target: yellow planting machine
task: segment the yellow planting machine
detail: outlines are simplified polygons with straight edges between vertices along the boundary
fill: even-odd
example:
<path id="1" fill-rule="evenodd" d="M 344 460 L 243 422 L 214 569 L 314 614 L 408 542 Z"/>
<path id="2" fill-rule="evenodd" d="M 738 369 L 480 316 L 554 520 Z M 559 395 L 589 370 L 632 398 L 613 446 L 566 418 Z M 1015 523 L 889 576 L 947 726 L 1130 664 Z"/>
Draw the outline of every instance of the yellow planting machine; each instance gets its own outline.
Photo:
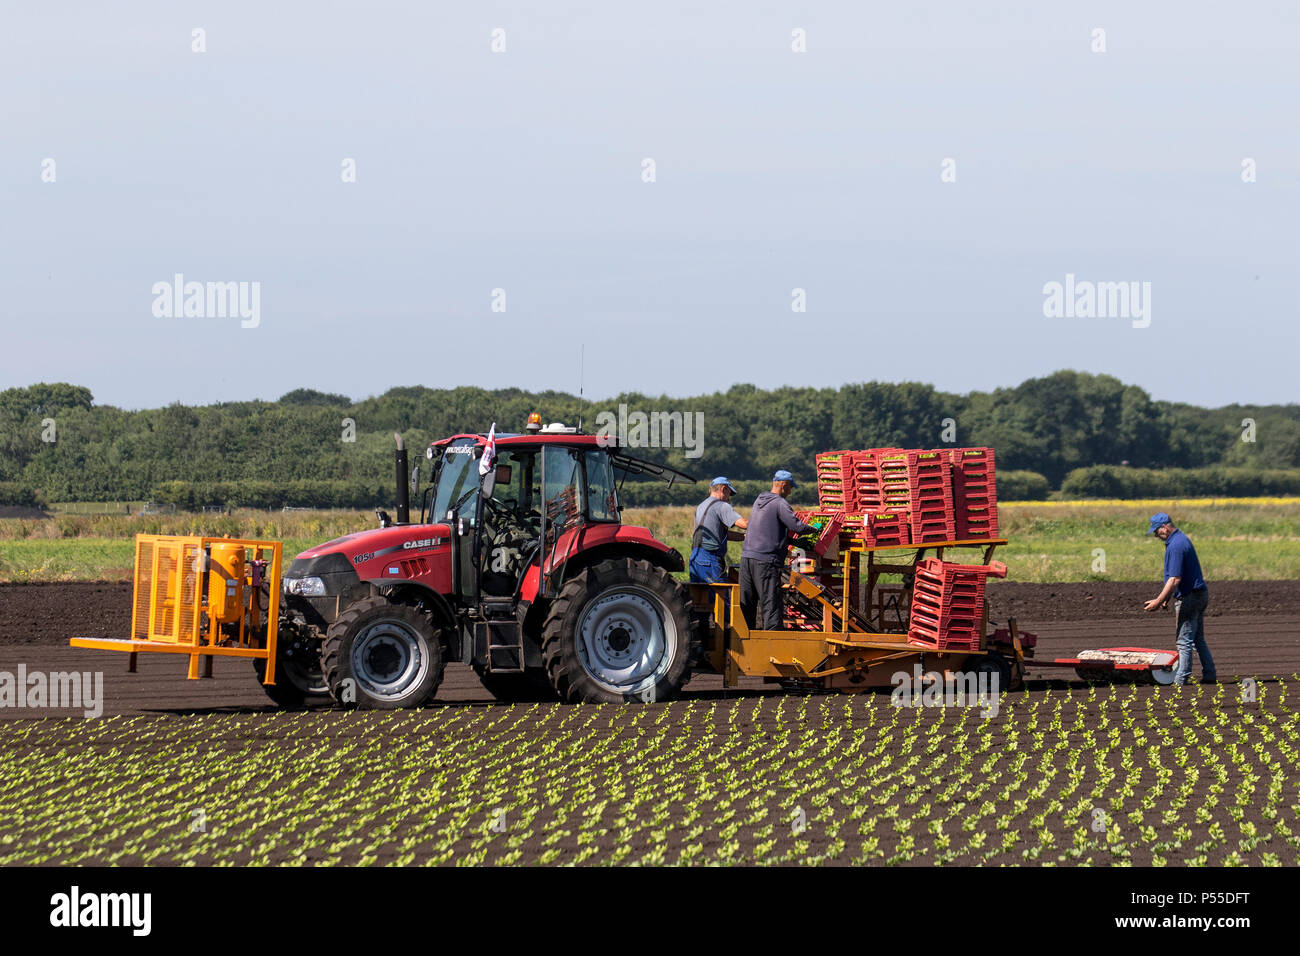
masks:
<path id="1" fill-rule="evenodd" d="M 142 535 L 137 537 L 131 633 L 126 639 L 72 638 L 72 646 L 127 652 L 132 672 L 142 651 L 185 655 L 190 679 L 209 676 L 216 656 L 249 658 L 268 695 L 281 706 L 416 707 L 434 699 L 447 661 L 467 663 L 498 700 L 592 702 L 670 700 L 693 674 L 715 672 L 732 688 L 744 677 L 765 679 L 790 688 L 853 692 L 891 685 L 900 673 L 985 674 L 1002 690 L 1020 685 L 1035 642 L 1010 620 L 1005 628 L 990 625 L 984 591 L 986 577 L 1006 574 L 993 555 L 1007 541 L 996 536 L 991 449 L 909 452 L 885 449 L 853 466 L 864 483 L 882 475 L 879 511 L 856 515 L 836 506 L 834 482 L 821 489 L 832 505 L 816 515 L 821 531 L 791 562 L 786 585 L 784 630 L 757 630 L 746 625 L 737 582 L 685 585 L 683 556 L 645 529 L 621 523 L 620 491 L 626 475 L 693 481 L 688 475 L 636 457 L 603 439 L 533 416 L 522 433 L 457 434 L 429 445 L 430 478 L 417 520 L 411 518 L 406 451 L 398 437 L 396 521 L 379 511 L 379 525 L 304 550 L 283 568 L 280 542 L 193 536 Z M 1055 662 L 1101 679 L 1127 669 L 1168 674 L 1168 662 L 1126 655 Z M 913 474 L 911 511 L 889 501 L 902 474 Z M 930 468 L 943 492 L 937 509 L 916 493 Z M 960 467 L 969 473 L 955 526 L 950 488 Z M 828 452 L 818 468 L 847 476 L 853 459 Z"/>

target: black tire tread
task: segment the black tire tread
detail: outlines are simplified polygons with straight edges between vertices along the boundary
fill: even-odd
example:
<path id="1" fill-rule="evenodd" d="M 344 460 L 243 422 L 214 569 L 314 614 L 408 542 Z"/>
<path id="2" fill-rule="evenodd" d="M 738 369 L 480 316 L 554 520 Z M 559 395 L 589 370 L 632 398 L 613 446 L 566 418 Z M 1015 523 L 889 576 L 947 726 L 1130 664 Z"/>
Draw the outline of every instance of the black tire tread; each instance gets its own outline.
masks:
<path id="1" fill-rule="evenodd" d="M 592 593 L 611 583 L 635 583 L 662 595 L 670 605 L 678 608 L 677 634 L 683 646 L 679 647 L 675 664 L 656 689 L 655 700 L 662 701 L 674 698 L 690 677 L 690 643 L 692 639 L 689 616 L 690 600 L 688 588 L 661 568 L 647 561 L 630 557 L 606 559 L 584 569 L 566 582 L 548 610 L 542 630 L 542 653 L 547 675 L 560 700 L 568 703 L 591 702 L 615 702 L 615 696 L 591 682 L 577 657 L 566 652 L 565 621 L 588 601 Z"/>
<path id="2" fill-rule="evenodd" d="M 333 705 L 333 697 L 329 694 L 312 694 L 304 692 L 300 688 L 286 680 L 278 677 L 281 672 L 279 662 L 277 662 L 277 682 L 273 685 L 267 685 L 261 682 L 265 679 L 265 660 L 254 658 L 253 662 L 255 675 L 262 689 L 273 702 L 283 709 L 308 709 Z"/>
<path id="3" fill-rule="evenodd" d="M 356 703 L 344 704 L 340 697 L 340 685 L 346 674 L 343 646 L 343 639 L 360 618 L 376 609 L 389 608 L 402 611 L 402 616 L 433 631 L 430 651 L 434 654 L 436 672 L 427 698 L 402 706 L 417 707 L 433 699 L 441 683 L 445 666 L 445 656 L 442 652 L 441 639 L 437 626 L 413 605 L 392 602 L 384 594 L 372 594 L 354 602 L 341 612 L 330 626 L 322 642 L 321 653 L 321 667 L 327 684 L 335 701 L 344 706 L 364 706 L 360 693 Z"/>

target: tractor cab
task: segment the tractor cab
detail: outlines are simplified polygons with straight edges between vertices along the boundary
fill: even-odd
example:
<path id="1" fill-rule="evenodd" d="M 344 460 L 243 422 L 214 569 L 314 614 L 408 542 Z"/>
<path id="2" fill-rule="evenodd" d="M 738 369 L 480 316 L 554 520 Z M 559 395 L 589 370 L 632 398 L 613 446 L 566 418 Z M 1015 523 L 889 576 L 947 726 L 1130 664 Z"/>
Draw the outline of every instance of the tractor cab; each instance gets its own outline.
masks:
<path id="1" fill-rule="evenodd" d="M 602 443 L 597 436 L 576 434 L 577 430 L 554 424 L 527 434 L 459 435 L 430 444 L 427 455 L 433 463 L 433 475 L 420 511 L 422 520 L 447 522 L 452 528 L 454 544 L 453 592 L 461 605 L 473 606 L 485 601 L 531 601 L 550 592 L 566 562 L 579 555 L 590 541 L 606 538 L 621 527 L 618 485 L 627 474 L 668 473 L 668 480 L 689 477 L 654 464 L 633 459 Z"/>

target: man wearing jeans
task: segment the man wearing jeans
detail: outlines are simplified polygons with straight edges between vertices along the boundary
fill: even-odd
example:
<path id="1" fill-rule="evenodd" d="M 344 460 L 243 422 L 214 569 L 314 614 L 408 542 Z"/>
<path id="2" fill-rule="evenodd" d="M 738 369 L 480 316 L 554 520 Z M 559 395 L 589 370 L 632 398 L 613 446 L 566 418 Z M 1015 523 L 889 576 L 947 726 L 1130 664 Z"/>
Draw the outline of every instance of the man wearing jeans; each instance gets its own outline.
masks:
<path id="1" fill-rule="evenodd" d="M 1165 584 L 1160 594 L 1144 605 L 1146 611 L 1154 611 L 1165 606 L 1170 596 L 1176 594 L 1177 644 L 1179 658 L 1174 680 L 1175 684 L 1190 683 L 1193 649 L 1202 664 L 1202 683 L 1217 684 L 1215 665 L 1204 636 L 1203 618 L 1208 602 L 1208 591 L 1194 547 L 1186 535 L 1174 526 L 1169 515 L 1163 512 L 1152 515 L 1148 533 L 1156 534 L 1165 544 L 1164 569 Z"/>

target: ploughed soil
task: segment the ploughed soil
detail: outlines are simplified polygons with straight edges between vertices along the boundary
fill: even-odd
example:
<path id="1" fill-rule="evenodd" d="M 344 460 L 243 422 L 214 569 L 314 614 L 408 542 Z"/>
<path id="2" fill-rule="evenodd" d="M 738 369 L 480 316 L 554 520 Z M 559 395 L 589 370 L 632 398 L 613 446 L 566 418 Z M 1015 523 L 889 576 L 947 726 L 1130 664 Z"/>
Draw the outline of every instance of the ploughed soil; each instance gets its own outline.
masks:
<path id="1" fill-rule="evenodd" d="M 64 647 L 71 636 L 126 637 L 131 627 L 131 584 L 127 582 L 55 582 L 32 584 L 0 583 L 0 647 L 15 644 L 47 644 Z M 991 582 L 988 591 L 991 619 L 1001 623 L 1013 615 L 1023 628 L 1054 621 L 1085 625 L 1090 621 L 1130 619 L 1139 626 L 1164 616 L 1159 612 L 1147 614 L 1141 610 L 1144 602 L 1156 596 L 1160 588 L 1155 583 L 1127 582 L 1050 583 Z M 1207 618 L 1300 615 L 1300 581 L 1224 581 L 1211 584 Z"/>
<path id="2" fill-rule="evenodd" d="M 0 584 L 0 670 L 12 671 L 21 662 L 29 670 L 96 670 L 105 672 L 105 713 L 134 713 L 216 707 L 259 708 L 270 706 L 246 659 L 215 659 L 213 680 L 186 681 L 184 658 L 158 654 L 140 654 L 137 674 L 126 674 L 126 655 L 68 647 L 70 636 L 122 638 L 129 634 L 131 618 L 130 583 Z M 1082 649 L 1125 646 L 1175 650 L 1173 610 L 1145 613 L 1141 602 L 1153 596 L 1155 587 L 1138 582 L 1034 584 L 1000 582 L 989 589 L 990 619 L 1001 624 L 1014 615 L 1021 630 L 1038 636 L 1037 660 L 1075 656 Z M 1220 678 L 1289 676 L 1300 672 L 1300 581 L 1219 582 L 1212 585 L 1206 635 Z M 495 700 L 466 665 L 448 663 L 438 701 L 491 703 Z M 1031 666 L 1028 671 L 1031 688 L 1071 683 L 1082 688 L 1072 670 Z M 719 675 L 700 674 L 686 686 L 687 696 L 720 696 L 723 691 Z M 773 685 L 749 678 L 742 680 L 742 695 L 777 693 Z M 33 716 L 27 711 L 0 708 L 0 718 Z"/>
<path id="3" fill-rule="evenodd" d="M 1030 583 L 993 581 L 986 592 L 992 617 L 999 621 L 1013 615 L 1020 621 L 1058 621 L 1085 622 L 1090 618 L 1119 618 L 1142 613 L 1142 604 L 1158 595 L 1161 586 L 1158 581 L 1144 582 Z M 1207 617 L 1276 615 L 1300 613 L 1300 581 L 1282 580 L 1278 581 L 1217 581 L 1210 584 Z"/>

